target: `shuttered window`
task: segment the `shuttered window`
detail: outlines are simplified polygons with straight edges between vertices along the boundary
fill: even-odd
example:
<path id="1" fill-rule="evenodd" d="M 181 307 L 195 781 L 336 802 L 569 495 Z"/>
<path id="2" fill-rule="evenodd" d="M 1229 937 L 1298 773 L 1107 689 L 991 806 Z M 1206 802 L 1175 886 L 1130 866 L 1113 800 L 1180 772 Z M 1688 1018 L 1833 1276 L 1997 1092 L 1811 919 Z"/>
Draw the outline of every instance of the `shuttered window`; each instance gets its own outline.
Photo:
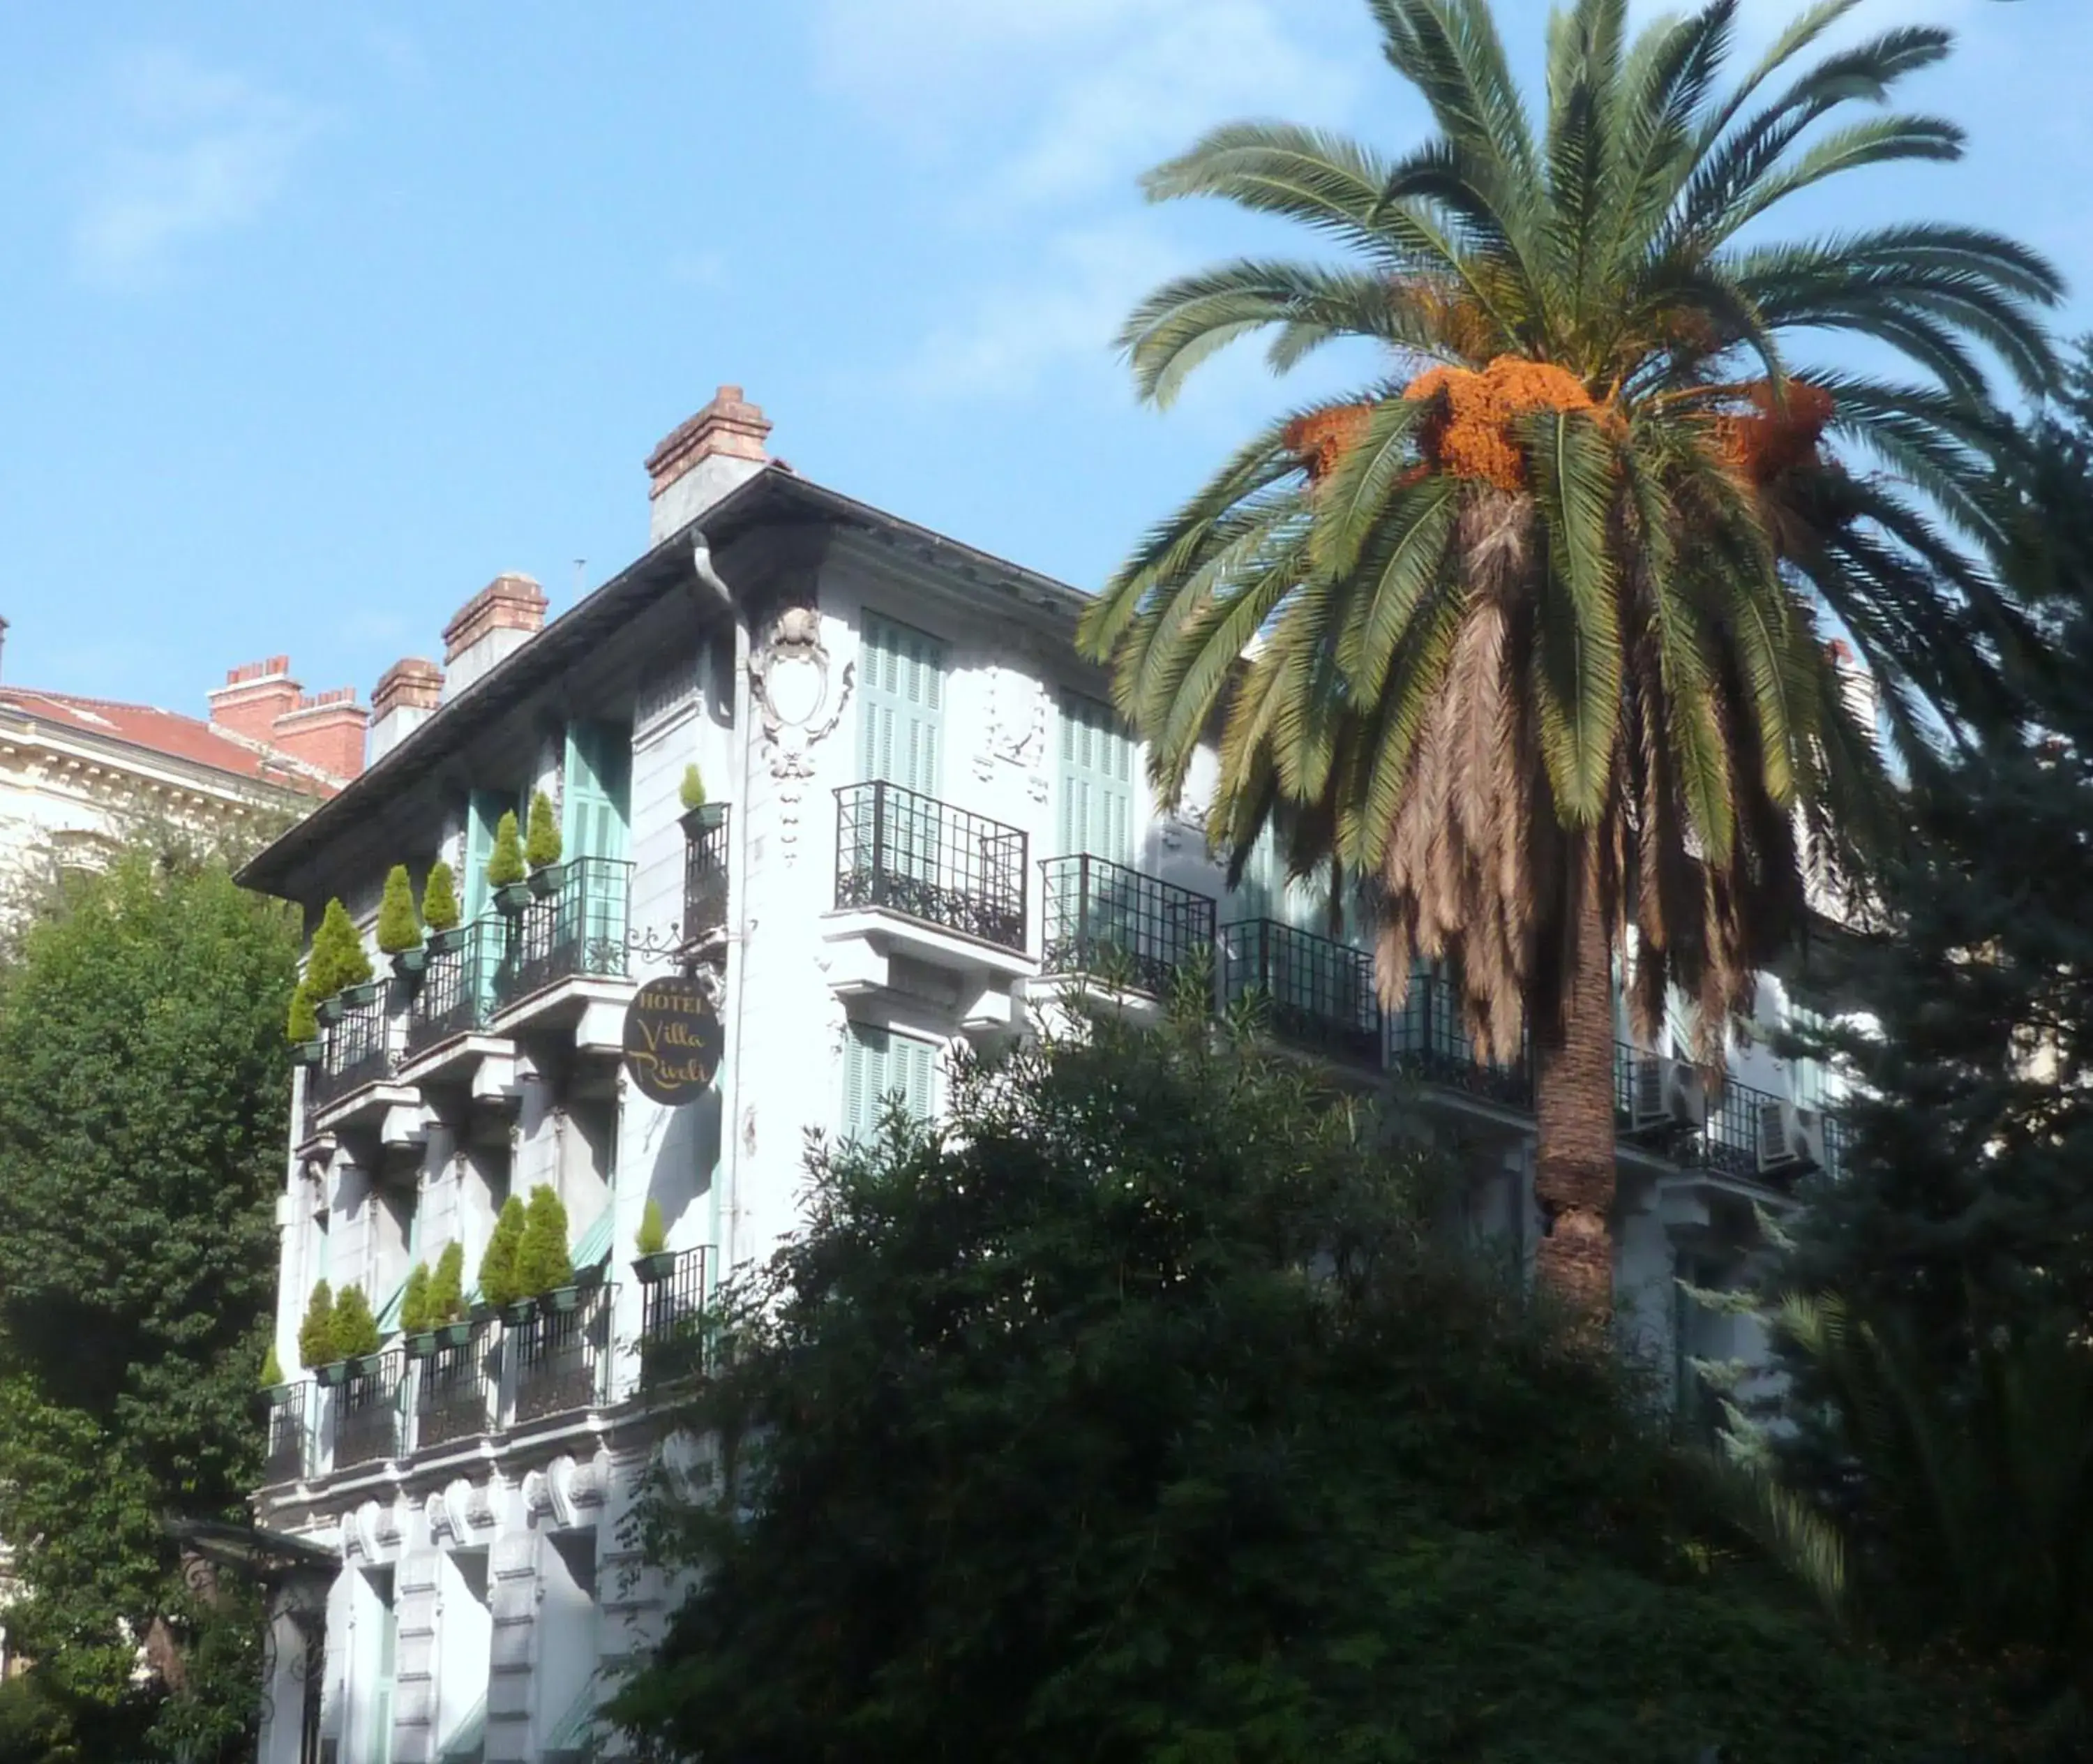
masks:
<path id="1" fill-rule="evenodd" d="M 1060 850 L 1065 856 L 1089 855 L 1123 865 L 1132 865 L 1134 744 L 1107 704 L 1071 693 L 1064 696 L 1060 709 Z"/>
<path id="2" fill-rule="evenodd" d="M 877 1133 L 890 1098 L 898 1094 L 907 1113 L 915 1120 L 927 1121 L 932 1116 L 935 1047 L 930 1042 L 870 1025 L 849 1024 L 844 1051 L 842 1137 L 846 1140 L 869 1138 Z"/>
<path id="3" fill-rule="evenodd" d="M 630 803 L 631 748 L 630 733 L 621 726 L 599 722 L 578 722 L 570 726 L 566 738 L 562 795 L 562 840 L 564 856 L 622 860 L 626 856 Z"/>
<path id="4" fill-rule="evenodd" d="M 516 805 L 499 792 L 475 790 L 469 799 L 465 853 L 465 874 L 459 879 L 462 886 L 462 908 L 465 923 L 473 922 L 488 909 L 492 893 L 486 881 L 486 868 L 492 853 L 496 826 L 502 813 L 515 812 Z"/>
<path id="5" fill-rule="evenodd" d="M 862 779 L 893 782 L 927 795 L 938 795 L 940 782 L 940 738 L 947 661 L 946 647 L 938 639 L 868 613 L 864 618 L 860 662 L 857 676 L 860 705 L 860 769 Z"/>

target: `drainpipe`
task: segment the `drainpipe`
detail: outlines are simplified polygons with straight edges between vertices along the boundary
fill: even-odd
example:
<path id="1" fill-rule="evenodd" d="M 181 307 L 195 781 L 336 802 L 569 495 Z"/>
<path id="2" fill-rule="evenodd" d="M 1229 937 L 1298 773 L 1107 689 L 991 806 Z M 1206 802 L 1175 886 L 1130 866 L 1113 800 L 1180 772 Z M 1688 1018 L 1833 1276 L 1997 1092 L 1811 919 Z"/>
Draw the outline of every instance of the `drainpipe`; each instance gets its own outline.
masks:
<path id="1" fill-rule="evenodd" d="M 749 732 L 752 706 L 749 667 L 751 641 L 746 613 L 713 564 L 708 540 L 701 528 L 692 529 L 691 557 L 697 581 L 730 612 L 733 636 L 733 712 L 730 750 L 738 752 L 741 779 L 739 813 L 732 817 L 732 883 L 726 940 L 728 959 L 722 1003 L 731 1026 L 727 1072 L 722 1099 L 720 1178 L 711 1185 L 711 1239 L 720 1260 L 713 1280 L 734 1263 L 737 1245 L 722 1234 L 722 1216 L 730 1232 L 739 1218 L 742 1149 L 739 1121 L 743 1043 L 742 996 L 746 956 L 751 774 Z M 734 1205 L 726 1206 L 722 1190 L 730 1187 Z"/>

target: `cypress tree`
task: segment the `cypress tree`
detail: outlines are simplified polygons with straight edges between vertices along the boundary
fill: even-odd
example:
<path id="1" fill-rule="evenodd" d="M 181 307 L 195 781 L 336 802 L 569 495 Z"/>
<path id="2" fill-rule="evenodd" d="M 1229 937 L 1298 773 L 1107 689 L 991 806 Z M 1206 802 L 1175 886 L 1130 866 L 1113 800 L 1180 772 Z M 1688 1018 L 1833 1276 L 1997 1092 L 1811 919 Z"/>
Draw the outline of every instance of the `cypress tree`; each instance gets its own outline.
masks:
<path id="1" fill-rule="evenodd" d="M 420 947 L 422 938 L 409 873 L 405 865 L 395 865 L 388 871 L 383 893 L 376 930 L 378 946 L 382 953 L 390 956 L 402 954 Z"/>
<path id="2" fill-rule="evenodd" d="M 518 1283 L 518 1254 L 525 1229 L 525 1206 L 522 1198 L 513 1194 L 503 1203 L 479 1270 L 479 1287 L 483 1302 L 496 1307 L 506 1306 L 524 1295 Z"/>
<path id="3" fill-rule="evenodd" d="M 368 1301 L 360 1286 L 352 1285 L 343 1289 L 335 1302 L 332 1330 L 335 1359 L 354 1359 L 378 1351 L 382 1338 Z"/>
<path id="4" fill-rule="evenodd" d="M 544 869 L 558 863 L 562 855 L 562 839 L 553 806 L 547 793 L 541 790 L 533 793 L 530 805 L 523 856 L 531 869 Z"/>
<path id="5" fill-rule="evenodd" d="M 431 867 L 423 892 L 421 918 L 431 932 L 444 932 L 457 928 L 462 916 L 456 893 L 454 877 L 448 864 L 440 858 Z"/>
<path id="6" fill-rule="evenodd" d="M 323 1278 L 314 1283 L 298 1334 L 298 1347 L 301 1363 L 307 1370 L 329 1363 L 337 1357 L 334 1350 L 334 1321 L 335 1303 L 330 1283 Z"/>
<path id="7" fill-rule="evenodd" d="M 524 882 L 527 874 L 516 817 L 513 811 L 504 813 L 497 823 L 492 849 L 486 865 L 486 878 L 490 887 L 499 889 Z"/>
<path id="8" fill-rule="evenodd" d="M 569 1251 L 567 1215 L 557 1191 L 548 1185 L 538 1185 L 530 1195 L 526 1222 L 516 1261 L 517 1285 L 519 1297 L 537 1297 L 573 1282 L 574 1271 Z"/>

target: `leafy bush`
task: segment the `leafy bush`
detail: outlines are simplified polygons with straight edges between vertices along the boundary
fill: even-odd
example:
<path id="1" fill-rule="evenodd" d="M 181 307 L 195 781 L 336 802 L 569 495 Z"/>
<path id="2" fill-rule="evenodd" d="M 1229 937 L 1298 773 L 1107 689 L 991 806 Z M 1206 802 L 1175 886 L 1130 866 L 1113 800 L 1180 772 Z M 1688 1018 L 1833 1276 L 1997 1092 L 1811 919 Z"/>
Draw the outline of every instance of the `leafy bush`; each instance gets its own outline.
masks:
<path id="1" fill-rule="evenodd" d="M 662 1211 L 657 1199 L 651 1196 L 646 1201 L 642 1219 L 635 1239 L 635 1248 L 641 1256 L 649 1256 L 664 1252 L 667 1246 L 667 1233 Z"/>
<path id="2" fill-rule="evenodd" d="M 394 865 L 388 872 L 384 886 L 376 927 L 376 938 L 380 952 L 390 956 L 401 954 L 420 947 L 422 937 L 407 868 L 403 865 Z"/>
<path id="3" fill-rule="evenodd" d="M 342 902 L 337 898 L 329 899 L 313 940 L 306 981 L 314 999 L 330 998 L 347 987 L 365 984 L 372 978 L 374 970 L 361 937 Z"/>
<path id="4" fill-rule="evenodd" d="M 463 1246 L 454 1241 L 446 1246 L 440 1255 L 428 1288 L 427 1300 L 427 1326 L 432 1328 L 466 1320 L 463 1283 Z"/>
<path id="5" fill-rule="evenodd" d="M 309 1370 L 336 1360 L 334 1324 L 335 1303 L 330 1283 L 323 1278 L 314 1284 L 298 1334 L 298 1348 L 301 1364 Z"/>
<path id="6" fill-rule="evenodd" d="M 503 1203 L 479 1267 L 479 1287 L 483 1301 L 496 1307 L 505 1306 L 526 1295 L 518 1284 L 518 1257 L 526 1225 L 526 1210 L 522 1198 L 513 1194 Z"/>
<path id="7" fill-rule="evenodd" d="M 369 1302 L 360 1286 L 353 1285 L 343 1289 L 336 1299 L 332 1332 L 335 1359 L 353 1359 L 377 1352 L 383 1340 Z"/>
<path id="8" fill-rule="evenodd" d="M 440 859 L 431 865 L 426 882 L 422 905 L 422 918 L 429 931 L 443 932 L 457 928 L 462 917 L 453 871 L 446 861 Z"/>
<path id="9" fill-rule="evenodd" d="M 273 1389 L 286 1382 L 273 1341 L 266 1349 L 260 1374 L 260 1384 L 264 1389 Z"/>
<path id="10" fill-rule="evenodd" d="M 705 788 L 700 768 L 694 763 L 685 767 L 679 789 L 679 797 L 682 808 L 687 812 L 704 806 L 707 800 Z"/>
<path id="11" fill-rule="evenodd" d="M 526 1224 L 516 1258 L 518 1297 L 537 1297 L 574 1282 L 574 1272 L 570 1256 L 567 1213 L 555 1189 L 541 1183 L 530 1194 Z"/>
<path id="12" fill-rule="evenodd" d="M 287 1030 L 288 1039 L 294 1045 L 304 1045 L 318 1039 L 320 1032 L 313 996 L 309 982 L 302 981 L 293 989 L 288 1015 Z"/>
<path id="13" fill-rule="evenodd" d="M 406 1333 L 420 1333 L 434 1326 L 429 1315 L 429 1299 L 432 1277 L 426 1263 L 418 1263 L 409 1272 L 403 1293 L 400 1315 L 401 1328 Z"/>
<path id="14" fill-rule="evenodd" d="M 562 852 L 562 839 L 554 807 L 548 794 L 542 790 L 534 792 L 530 804 L 523 856 L 531 869 L 544 869 L 560 862 Z"/>
<path id="15" fill-rule="evenodd" d="M 486 868 L 486 878 L 490 887 L 499 889 L 525 882 L 527 873 L 516 816 L 513 811 L 505 811 L 498 821 L 492 848 Z"/>

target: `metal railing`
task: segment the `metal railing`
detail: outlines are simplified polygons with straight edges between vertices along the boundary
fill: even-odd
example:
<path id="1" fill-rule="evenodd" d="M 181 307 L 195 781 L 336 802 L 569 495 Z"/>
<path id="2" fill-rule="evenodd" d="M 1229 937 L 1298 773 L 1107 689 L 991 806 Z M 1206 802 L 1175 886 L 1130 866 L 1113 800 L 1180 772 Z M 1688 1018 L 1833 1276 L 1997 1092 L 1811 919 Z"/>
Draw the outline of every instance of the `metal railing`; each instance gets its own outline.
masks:
<path id="1" fill-rule="evenodd" d="M 1177 973 L 1212 947 L 1216 905 L 1211 898 L 1120 865 L 1086 854 L 1042 860 L 1043 969 L 1047 973 L 1126 975 L 1139 989 L 1159 996 L 1168 991 Z"/>
<path id="2" fill-rule="evenodd" d="M 1645 1147 L 1684 1167 L 1711 1170 L 1731 1177 L 1785 1188 L 1819 1165 L 1814 1157 L 1803 1155 L 1782 1138 L 1792 1104 L 1790 1099 L 1728 1077 L 1716 1093 L 1703 1094 L 1703 1121 L 1660 1119 L 1642 1129 L 1645 1135 L 1654 1126 L 1657 1137 L 1644 1138 Z M 1617 1041 L 1614 1067 L 1616 1120 L 1624 1128 L 1635 1120 L 1638 1063 L 1653 1057 L 1649 1051 Z M 1844 1120 L 1831 1111 L 1815 1113 L 1822 1136 L 1822 1167 L 1835 1177 L 1843 1173 L 1848 1132 Z M 1775 1124 L 1771 1148 L 1767 1146 L 1769 1118 Z"/>
<path id="3" fill-rule="evenodd" d="M 643 1385 L 653 1385 L 703 1369 L 706 1354 L 701 1323 L 708 1289 L 708 1250 L 701 1247 L 679 1252 L 666 1278 L 643 1282 L 640 1341 L 640 1376 Z"/>
<path id="4" fill-rule="evenodd" d="M 439 1346 L 418 1365 L 414 1408 L 414 1449 L 419 1452 L 479 1436 L 487 1430 L 489 1419 L 483 1332 L 477 1328 L 463 1344 Z"/>
<path id="5" fill-rule="evenodd" d="M 419 986 L 410 1003 L 405 1038 L 409 1055 L 418 1055 L 456 1035 L 483 1027 L 492 1003 L 495 981 L 505 947 L 507 926 L 498 919 L 483 918 L 444 936 L 446 947 L 429 949 Z"/>
<path id="6" fill-rule="evenodd" d="M 1222 925 L 1219 930 L 1224 997 L 1231 1005 L 1244 999 L 1259 1000 L 1272 1035 L 1295 1045 L 1376 1065 L 1382 1060 L 1382 1023 L 1370 955 L 1346 945 L 1270 919 L 1252 919 Z"/>
<path id="7" fill-rule="evenodd" d="M 263 1484 L 271 1485 L 295 1481 L 305 1474 L 309 1448 L 309 1411 L 312 1382 L 305 1379 L 265 1391 Z"/>
<path id="8" fill-rule="evenodd" d="M 513 1419 L 518 1424 L 538 1420 L 594 1406 L 603 1399 L 609 1364 L 612 1287 L 606 1285 L 583 1291 L 573 1310 L 557 1310 L 546 1302 L 526 1323 L 505 1330 L 504 1350 L 511 1356 Z"/>
<path id="9" fill-rule="evenodd" d="M 1479 1059 L 1457 990 L 1445 973 L 1422 965 L 1415 969 L 1402 1008 L 1384 1015 L 1384 1061 L 1389 1069 L 1515 1107 L 1530 1110 L 1533 1098 L 1533 1077 L 1530 1045 L 1523 1036 L 1519 1055 L 1506 1064 L 1490 1064 Z"/>
<path id="10" fill-rule="evenodd" d="M 583 856 L 563 865 L 556 891 L 531 900 L 508 926 L 506 945 L 495 981 L 496 1003 L 506 1007 L 560 980 L 579 977 L 622 977 L 627 969 L 626 939 L 632 865 L 626 860 Z"/>
<path id="11" fill-rule="evenodd" d="M 686 844 L 682 934 L 688 943 L 724 929 L 728 909 L 728 859 L 730 806 L 725 804 L 706 804 L 685 817 Z"/>
<path id="12" fill-rule="evenodd" d="M 382 986 L 376 998 L 345 1012 L 338 1022 L 323 1030 L 322 1057 L 308 1075 L 308 1099 L 312 1108 L 323 1108 L 358 1089 L 391 1077 L 395 1061 L 389 1043 L 385 995 Z"/>
<path id="13" fill-rule="evenodd" d="M 838 908 L 874 908 L 888 910 L 1021 952 L 1026 947 L 1028 836 L 1025 832 L 893 784 L 880 781 L 838 789 L 835 904 Z"/>
<path id="14" fill-rule="evenodd" d="M 398 1454 L 401 1385 L 404 1361 L 400 1350 L 393 1350 L 375 1355 L 376 1367 L 367 1372 L 352 1372 L 334 1391 L 334 1467 L 336 1471 L 352 1466 L 391 1459 Z"/>

